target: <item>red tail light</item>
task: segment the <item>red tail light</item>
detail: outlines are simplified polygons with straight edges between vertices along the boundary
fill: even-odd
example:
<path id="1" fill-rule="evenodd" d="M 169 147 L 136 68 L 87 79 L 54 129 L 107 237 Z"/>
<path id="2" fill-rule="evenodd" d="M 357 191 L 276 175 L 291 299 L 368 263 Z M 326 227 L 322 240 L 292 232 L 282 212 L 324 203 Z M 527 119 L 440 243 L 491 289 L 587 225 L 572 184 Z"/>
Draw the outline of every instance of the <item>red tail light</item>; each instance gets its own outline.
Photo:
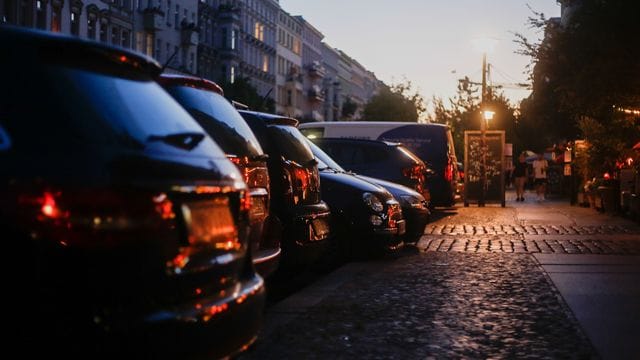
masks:
<path id="1" fill-rule="evenodd" d="M 454 166 L 450 159 L 449 159 L 448 163 L 445 169 L 444 176 L 446 181 L 450 182 L 453 181 L 454 171 Z"/>
<path id="2" fill-rule="evenodd" d="M 420 165 L 415 165 L 408 168 L 403 169 L 403 176 L 416 181 L 415 190 L 421 193 L 424 189 L 425 177 L 425 171 L 424 166 Z"/>
<path id="3" fill-rule="evenodd" d="M 308 200 L 312 194 L 317 194 L 319 187 L 319 176 L 316 168 L 306 168 L 292 162 L 286 161 L 284 163 L 285 177 L 285 188 L 287 188 L 292 198 L 294 204 L 298 204 L 299 202 Z M 314 197 L 311 201 L 317 201 Z"/>

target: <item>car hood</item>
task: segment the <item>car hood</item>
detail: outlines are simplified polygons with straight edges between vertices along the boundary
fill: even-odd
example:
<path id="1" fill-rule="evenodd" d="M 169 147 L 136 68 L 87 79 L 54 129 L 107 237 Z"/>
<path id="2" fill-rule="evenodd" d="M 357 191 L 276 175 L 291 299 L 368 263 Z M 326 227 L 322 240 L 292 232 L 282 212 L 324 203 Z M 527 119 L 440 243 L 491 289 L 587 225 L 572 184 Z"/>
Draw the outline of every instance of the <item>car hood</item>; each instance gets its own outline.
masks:
<path id="1" fill-rule="evenodd" d="M 414 190 L 405 186 L 395 183 L 384 180 L 361 175 L 356 175 L 357 178 L 377 185 L 383 187 L 392 194 L 395 198 L 400 199 L 402 195 L 408 195 L 416 197 L 424 201 L 424 198 L 421 194 Z"/>
<path id="2" fill-rule="evenodd" d="M 356 192 L 359 194 L 366 192 L 370 192 L 380 197 L 384 201 L 392 199 L 393 195 L 383 187 L 377 185 L 368 181 L 361 179 L 357 176 L 351 174 L 338 172 L 331 170 L 322 170 L 320 173 L 322 192 L 322 197 L 329 196 L 335 196 L 334 191 Z M 337 196 L 343 196 L 347 194 L 342 193 Z"/>

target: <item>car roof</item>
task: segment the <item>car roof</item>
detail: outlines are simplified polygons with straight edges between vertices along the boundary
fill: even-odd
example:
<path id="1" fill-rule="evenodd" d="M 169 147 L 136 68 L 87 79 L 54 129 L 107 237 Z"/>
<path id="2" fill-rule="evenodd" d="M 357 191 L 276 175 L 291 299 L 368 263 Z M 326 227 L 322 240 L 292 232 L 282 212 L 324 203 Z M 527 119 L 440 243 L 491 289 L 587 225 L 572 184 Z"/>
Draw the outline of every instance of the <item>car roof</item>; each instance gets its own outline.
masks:
<path id="1" fill-rule="evenodd" d="M 66 35 L 21 27 L 2 25 L 0 28 L 0 43 L 7 44 L 11 47 L 19 44 L 20 48 L 42 48 L 47 47 L 57 50 L 50 52 L 61 58 L 81 61 L 86 57 L 90 57 L 91 61 L 102 60 L 111 65 L 116 65 L 134 69 L 148 74 L 152 76 L 157 76 L 162 71 L 162 67 L 156 60 L 143 54 L 127 49 L 113 46 L 94 41 L 86 40 Z M 24 56 L 22 53 L 17 56 Z"/>
<path id="2" fill-rule="evenodd" d="M 211 91 L 219 94 L 224 96 L 223 90 L 217 83 L 203 78 L 191 76 L 174 74 L 162 74 L 156 79 L 160 84 L 164 86 L 185 86 L 203 90 Z"/>
<path id="3" fill-rule="evenodd" d="M 324 137 L 322 138 L 314 139 L 314 141 L 326 141 L 326 140 L 334 142 L 345 142 L 366 143 L 376 145 L 382 145 L 392 147 L 396 147 L 404 145 L 398 142 L 395 142 L 380 140 L 361 139 L 355 138 L 336 138 Z"/>
<path id="4" fill-rule="evenodd" d="M 389 121 L 334 121 L 330 122 L 307 122 L 302 126 L 308 127 L 312 127 L 316 125 L 327 126 L 347 127 L 362 126 L 364 127 L 369 126 L 381 126 L 386 127 L 391 126 L 396 127 L 410 125 L 426 126 L 430 126 L 448 128 L 449 125 L 437 123 L 425 123 L 411 122 Z"/>
<path id="5" fill-rule="evenodd" d="M 290 117 L 284 116 L 268 113 L 254 111 L 242 110 L 238 111 L 244 116 L 245 114 L 253 116 L 262 120 L 268 125 L 285 125 L 297 127 L 299 122 L 295 119 Z"/>

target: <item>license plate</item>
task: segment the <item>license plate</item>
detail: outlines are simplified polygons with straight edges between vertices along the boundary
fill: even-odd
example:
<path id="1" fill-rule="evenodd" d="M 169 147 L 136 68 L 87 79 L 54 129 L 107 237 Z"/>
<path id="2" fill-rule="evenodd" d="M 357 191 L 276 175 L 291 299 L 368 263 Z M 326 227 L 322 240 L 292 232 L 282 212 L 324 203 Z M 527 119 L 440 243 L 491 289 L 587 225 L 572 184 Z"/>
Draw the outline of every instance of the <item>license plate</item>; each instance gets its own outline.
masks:
<path id="1" fill-rule="evenodd" d="M 330 229 L 328 222 L 324 219 L 315 219 L 311 221 L 311 225 L 315 236 L 313 240 L 319 240 L 323 239 L 329 235 Z"/>
<path id="2" fill-rule="evenodd" d="M 237 242 L 237 236 L 238 234 L 229 205 L 229 198 L 219 198 L 211 200 L 187 203 L 181 206 L 189 235 L 189 243 L 194 245 L 199 244 Z"/>

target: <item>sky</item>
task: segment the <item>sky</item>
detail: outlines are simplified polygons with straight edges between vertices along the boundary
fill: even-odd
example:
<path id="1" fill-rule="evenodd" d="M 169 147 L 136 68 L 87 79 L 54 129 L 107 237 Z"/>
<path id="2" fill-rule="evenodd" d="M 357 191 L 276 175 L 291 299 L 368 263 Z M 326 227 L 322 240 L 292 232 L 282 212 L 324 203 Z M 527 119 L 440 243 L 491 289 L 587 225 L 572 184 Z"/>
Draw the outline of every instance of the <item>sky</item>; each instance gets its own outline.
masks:
<path id="1" fill-rule="evenodd" d="M 446 99 L 455 96 L 458 79 L 468 76 L 474 81 L 481 82 L 482 52 L 474 46 L 474 39 L 489 38 L 496 39 L 493 51 L 487 53 L 487 60 L 492 69 L 491 78 L 494 83 L 521 83 L 527 81 L 526 68 L 531 59 L 514 53 L 519 47 L 514 41 L 514 32 L 520 33 L 531 39 L 539 39 L 543 34 L 527 27 L 527 18 L 533 14 L 530 8 L 549 17 L 560 16 L 560 5 L 554 0 L 322 0 L 279 0 L 281 7 L 292 15 L 301 15 L 324 34 L 326 43 L 342 50 L 375 73 L 378 78 L 388 84 L 400 82 L 405 78 L 411 81 L 427 101 L 436 96 Z M 504 89 L 503 93 L 515 104 L 529 95 L 528 91 Z"/>

